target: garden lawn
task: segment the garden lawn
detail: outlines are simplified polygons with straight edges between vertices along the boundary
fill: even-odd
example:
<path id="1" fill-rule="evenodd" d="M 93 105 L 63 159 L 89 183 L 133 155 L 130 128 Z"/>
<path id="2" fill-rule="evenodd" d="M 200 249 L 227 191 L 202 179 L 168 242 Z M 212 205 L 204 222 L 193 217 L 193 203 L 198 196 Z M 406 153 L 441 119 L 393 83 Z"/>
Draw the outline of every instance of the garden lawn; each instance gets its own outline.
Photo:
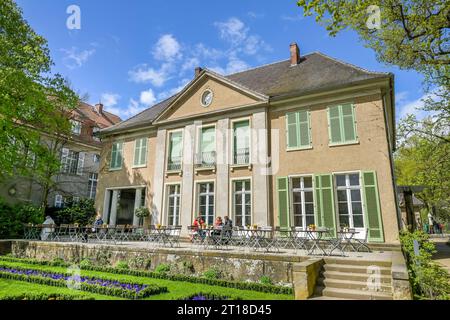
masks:
<path id="1" fill-rule="evenodd" d="M 81 270 L 81 276 L 93 276 L 113 280 L 118 280 L 122 282 L 136 282 L 146 284 L 155 284 L 167 287 L 168 292 L 151 296 L 144 300 L 166 300 L 183 299 L 201 293 L 208 294 L 236 299 L 253 300 L 286 300 L 293 299 L 293 295 L 279 294 L 275 294 L 246 290 L 242 290 L 231 288 L 186 282 L 168 280 L 117 274 L 95 271 L 91 271 Z M 59 288 L 11 280 L 0 279 L 0 296 L 15 294 L 37 290 L 37 292 L 55 293 L 78 294 L 81 292 L 63 288 Z M 63 267 L 48 266 L 44 266 L 19 262 L 11 262 L 1 261 L 1 264 L 10 267 L 20 267 L 51 272 L 67 272 L 67 268 Z M 82 293 L 100 300 L 109 299 L 118 299 L 120 298 L 88 293 Z"/>

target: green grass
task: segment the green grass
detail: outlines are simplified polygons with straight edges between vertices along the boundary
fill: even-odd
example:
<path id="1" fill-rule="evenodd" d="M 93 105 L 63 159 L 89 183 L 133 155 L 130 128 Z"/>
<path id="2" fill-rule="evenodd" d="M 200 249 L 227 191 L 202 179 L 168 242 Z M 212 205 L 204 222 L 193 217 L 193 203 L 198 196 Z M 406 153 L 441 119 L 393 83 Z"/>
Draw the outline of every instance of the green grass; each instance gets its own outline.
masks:
<path id="1" fill-rule="evenodd" d="M 146 300 L 165 300 L 182 299 L 200 293 L 237 298 L 247 300 L 286 300 L 293 299 L 292 295 L 278 294 L 273 294 L 247 290 L 242 290 L 209 285 L 167 280 L 108 273 L 104 272 L 81 270 L 81 275 L 101 277 L 107 279 L 123 281 L 137 282 L 147 284 L 155 284 L 167 287 L 169 292 L 156 295 L 146 298 Z M 23 293 L 32 290 L 34 292 L 57 293 L 64 293 L 68 294 L 79 293 L 67 288 L 58 288 L 28 283 L 17 281 L 0 279 L 0 296 Z M 65 272 L 68 270 L 64 267 L 60 267 L 33 265 L 21 262 L 11 262 L 1 261 L 1 265 L 6 265 L 10 267 L 21 267 L 52 272 Z M 82 293 L 104 301 L 118 298 L 88 293 Z"/>

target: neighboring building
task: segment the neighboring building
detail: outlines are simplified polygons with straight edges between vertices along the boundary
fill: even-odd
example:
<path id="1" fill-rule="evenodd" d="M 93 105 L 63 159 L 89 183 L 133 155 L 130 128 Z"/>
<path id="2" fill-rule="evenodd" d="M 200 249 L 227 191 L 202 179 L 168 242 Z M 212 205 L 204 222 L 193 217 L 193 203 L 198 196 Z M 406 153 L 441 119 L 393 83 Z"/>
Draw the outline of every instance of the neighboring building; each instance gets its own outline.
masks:
<path id="1" fill-rule="evenodd" d="M 208 224 L 212 224 L 215 217 L 229 215 L 236 225 L 281 226 L 306 226 L 312 224 L 329 227 L 336 231 L 341 224 L 357 228 L 362 238 L 369 229 L 368 239 L 372 242 L 398 243 L 398 218 L 393 176 L 392 153 L 395 147 L 394 79 L 391 73 L 371 72 L 318 53 L 301 56 L 297 44 L 290 46 L 291 59 L 225 76 L 197 67 L 194 79 L 177 94 L 131 118 L 100 132 L 104 143 L 96 204 L 105 221 L 111 224 L 138 224 L 133 210 L 143 204 L 152 210 L 152 218 L 145 220 L 144 224 L 182 225 L 184 234 L 195 217 L 201 215 Z"/>
<path id="2" fill-rule="evenodd" d="M 56 188 L 50 192 L 48 199 L 48 207 L 63 207 L 65 202 L 86 198 L 95 199 L 99 168 L 100 164 L 100 156 L 102 144 L 99 138 L 93 135 L 100 130 L 104 129 L 121 121 L 119 117 L 104 110 L 102 104 L 98 104 L 94 107 L 88 104 L 82 102 L 77 109 L 73 110 L 71 114 L 72 130 L 72 135 L 69 140 L 57 144 L 54 137 L 41 135 L 43 143 L 54 143 L 59 146 L 62 165 L 61 172 L 55 177 L 56 183 Z M 3 189 L 1 196 L 10 202 L 29 202 L 35 204 L 40 204 L 42 200 L 43 194 L 41 186 L 36 183 L 31 179 L 18 178 L 13 181 L 9 181 Z"/>
<path id="3" fill-rule="evenodd" d="M 401 228 L 407 230 L 409 225 L 411 225 L 415 228 L 419 228 L 418 224 L 421 220 L 420 211 L 425 208 L 425 204 L 421 200 L 417 198 L 415 194 L 421 192 L 424 187 L 414 186 L 397 186 L 398 201 L 400 210 L 401 222 Z M 408 206 L 411 213 L 412 214 L 408 215 Z"/>

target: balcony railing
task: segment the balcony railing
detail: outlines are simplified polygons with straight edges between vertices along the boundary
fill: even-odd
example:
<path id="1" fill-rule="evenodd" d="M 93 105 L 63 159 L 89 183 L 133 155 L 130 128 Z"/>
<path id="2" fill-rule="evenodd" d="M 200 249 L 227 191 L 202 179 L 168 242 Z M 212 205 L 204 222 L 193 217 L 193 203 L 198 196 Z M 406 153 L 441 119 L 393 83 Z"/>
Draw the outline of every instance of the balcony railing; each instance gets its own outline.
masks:
<path id="1" fill-rule="evenodd" d="M 233 158 L 233 164 L 238 165 L 245 165 L 250 163 L 250 148 L 242 148 L 235 150 L 235 152 Z"/>
<path id="2" fill-rule="evenodd" d="M 167 170 L 170 171 L 180 171 L 181 169 L 181 157 L 172 157 L 168 159 Z"/>
<path id="3" fill-rule="evenodd" d="M 216 164 L 216 153 L 217 152 L 213 151 L 211 152 L 207 152 L 197 153 L 195 156 L 195 167 L 198 168 L 214 168 Z"/>

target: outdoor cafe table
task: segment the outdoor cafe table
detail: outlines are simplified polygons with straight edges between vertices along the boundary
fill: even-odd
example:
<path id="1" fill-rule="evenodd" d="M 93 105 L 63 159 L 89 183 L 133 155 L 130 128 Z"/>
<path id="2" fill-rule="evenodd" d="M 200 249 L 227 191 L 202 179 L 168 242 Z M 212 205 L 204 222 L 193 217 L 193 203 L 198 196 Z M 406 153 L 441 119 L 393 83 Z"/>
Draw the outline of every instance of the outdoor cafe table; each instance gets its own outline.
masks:
<path id="1" fill-rule="evenodd" d="M 152 229 L 151 232 L 153 233 L 152 236 L 153 242 L 156 244 L 160 244 L 164 245 L 164 246 L 168 244 L 173 247 L 173 245 L 169 238 L 171 233 L 173 229 L 166 226 L 162 226 Z"/>
<path id="2" fill-rule="evenodd" d="M 274 245 L 274 232 L 272 228 L 243 228 L 238 230 L 243 234 L 245 242 L 244 242 L 247 247 L 251 248 L 256 250 L 264 248 L 266 252 L 269 252 L 272 247 L 278 248 Z"/>
<path id="3" fill-rule="evenodd" d="M 358 232 L 354 230 L 341 230 L 337 232 L 337 237 L 335 242 L 330 252 L 330 254 L 336 249 L 338 249 L 343 253 L 348 246 L 350 246 L 355 252 L 359 250 L 355 247 L 352 241 Z"/>
<path id="4" fill-rule="evenodd" d="M 327 255 L 326 251 L 325 250 L 321 245 L 321 241 L 324 235 L 329 233 L 329 231 L 325 229 L 315 229 L 313 230 L 308 228 L 302 232 L 305 232 L 310 240 L 312 244 L 308 251 L 308 254 L 313 254 L 316 249 L 320 251 L 322 251 L 323 255 Z"/>

